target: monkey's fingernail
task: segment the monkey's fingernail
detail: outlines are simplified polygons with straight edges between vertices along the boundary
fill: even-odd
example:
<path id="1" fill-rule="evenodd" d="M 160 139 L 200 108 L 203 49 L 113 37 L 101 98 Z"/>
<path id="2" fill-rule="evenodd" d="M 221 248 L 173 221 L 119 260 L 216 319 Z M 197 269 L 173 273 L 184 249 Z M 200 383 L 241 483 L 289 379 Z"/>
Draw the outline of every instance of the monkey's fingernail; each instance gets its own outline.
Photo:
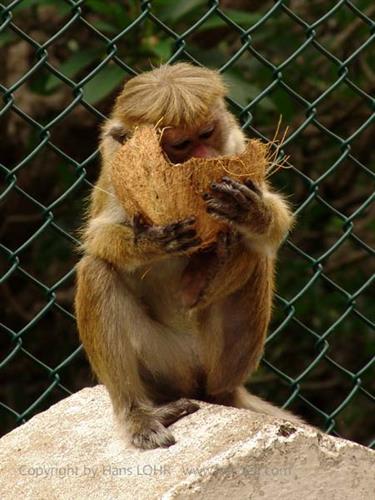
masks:
<path id="1" fill-rule="evenodd" d="M 222 178 L 222 182 L 226 182 L 224 183 L 229 184 L 233 186 L 233 185 L 238 184 L 238 180 L 233 179 L 227 176 L 225 176 Z"/>
<path id="2" fill-rule="evenodd" d="M 188 218 L 183 221 L 183 223 L 188 224 L 192 224 L 196 222 L 196 217 L 192 216 L 193 217 Z"/>

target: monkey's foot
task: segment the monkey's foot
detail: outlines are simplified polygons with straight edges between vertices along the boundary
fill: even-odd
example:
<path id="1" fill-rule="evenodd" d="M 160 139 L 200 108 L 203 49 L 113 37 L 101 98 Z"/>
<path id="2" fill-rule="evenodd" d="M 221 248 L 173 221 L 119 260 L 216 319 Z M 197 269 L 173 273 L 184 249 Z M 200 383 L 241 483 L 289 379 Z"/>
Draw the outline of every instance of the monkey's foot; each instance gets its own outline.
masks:
<path id="1" fill-rule="evenodd" d="M 135 214 L 133 223 L 135 238 L 136 241 L 143 238 L 153 241 L 163 249 L 167 253 L 179 253 L 184 252 L 200 245 L 201 240 L 197 235 L 196 229 L 193 227 L 196 221 L 194 217 L 189 218 L 172 223 L 165 226 L 158 226 L 149 224 L 141 214 Z"/>
<path id="2" fill-rule="evenodd" d="M 159 421 L 155 419 L 150 426 L 144 427 L 140 430 L 131 434 L 131 442 L 136 448 L 145 449 L 166 448 L 176 443 L 175 439 L 171 432 L 164 427 Z"/>
<path id="3" fill-rule="evenodd" d="M 185 416 L 193 413 L 200 409 L 199 405 L 185 398 L 175 401 L 158 408 L 157 411 L 157 415 L 160 419 L 163 425 L 167 427 Z"/>
<path id="4" fill-rule="evenodd" d="M 203 198 L 206 203 L 206 209 L 209 214 L 215 217 L 228 222 L 241 225 L 247 224 L 254 225 L 254 231 L 258 228 L 262 230 L 268 226 L 271 220 L 271 214 L 264 200 L 261 189 L 250 180 L 245 180 L 243 183 L 224 176 L 221 182 L 213 182 L 210 186 L 210 192 L 204 193 Z"/>

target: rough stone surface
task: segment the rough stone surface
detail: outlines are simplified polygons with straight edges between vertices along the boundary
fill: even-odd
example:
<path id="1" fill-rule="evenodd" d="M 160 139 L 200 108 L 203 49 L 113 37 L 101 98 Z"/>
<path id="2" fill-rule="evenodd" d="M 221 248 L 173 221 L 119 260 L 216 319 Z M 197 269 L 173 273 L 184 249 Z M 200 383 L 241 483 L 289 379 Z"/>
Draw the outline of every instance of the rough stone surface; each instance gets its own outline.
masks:
<path id="1" fill-rule="evenodd" d="M 249 411 L 204 404 L 198 412 L 179 421 L 171 427 L 178 443 L 168 449 L 141 451 L 128 447 L 119 436 L 114 425 L 108 395 L 102 385 L 91 389 L 85 389 L 60 402 L 2 438 L 0 442 L 0 496 L 2 500 L 26 498 L 42 500 L 117 499 L 133 500 L 156 499 L 229 499 L 350 500 L 375 498 L 375 452 L 349 441 L 327 436 L 307 426 L 297 427 L 283 421 L 257 415 Z"/>

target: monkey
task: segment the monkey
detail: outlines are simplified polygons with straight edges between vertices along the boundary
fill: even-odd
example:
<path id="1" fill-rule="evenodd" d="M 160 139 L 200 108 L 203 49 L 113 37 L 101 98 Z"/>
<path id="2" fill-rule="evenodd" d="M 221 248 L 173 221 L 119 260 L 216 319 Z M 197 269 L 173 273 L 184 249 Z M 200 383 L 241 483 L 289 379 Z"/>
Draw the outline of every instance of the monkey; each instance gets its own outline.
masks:
<path id="1" fill-rule="evenodd" d="M 144 449 L 172 446 L 176 441 L 168 426 L 182 417 L 198 410 L 201 401 L 247 409 L 300 423 L 302 419 L 249 393 L 243 385 L 259 364 L 270 319 L 274 281 L 274 269 L 277 249 L 293 223 L 293 215 L 284 198 L 273 191 L 266 181 L 256 184 L 249 179 L 240 181 L 227 176 L 216 182 L 203 194 L 207 215 L 225 221 L 227 229 L 220 233 L 215 244 L 207 250 L 199 250 L 200 240 L 195 228 L 194 216 L 162 226 L 154 225 L 139 213 L 131 217 L 123 209 L 115 194 L 110 175 L 110 160 L 138 125 L 147 124 L 163 128 L 161 147 L 170 164 L 181 164 L 193 157 L 214 157 L 241 153 L 245 147 L 245 136 L 233 114 L 228 110 L 225 100 L 228 90 L 220 74 L 216 71 L 183 62 L 161 66 L 136 76 L 126 82 L 102 131 L 100 146 L 102 161 L 100 174 L 92 194 L 86 222 L 82 231 L 82 257 L 77 266 L 77 286 L 75 307 L 80 337 L 94 372 L 108 390 L 116 419 L 132 445 Z"/>

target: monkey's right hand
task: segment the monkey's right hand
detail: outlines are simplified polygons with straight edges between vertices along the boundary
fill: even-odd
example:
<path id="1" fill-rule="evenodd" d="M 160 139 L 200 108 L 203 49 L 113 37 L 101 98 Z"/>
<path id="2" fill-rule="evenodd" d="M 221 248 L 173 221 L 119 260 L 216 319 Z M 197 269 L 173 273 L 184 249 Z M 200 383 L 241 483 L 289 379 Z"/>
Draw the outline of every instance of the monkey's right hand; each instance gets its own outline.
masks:
<path id="1" fill-rule="evenodd" d="M 153 242 L 162 250 L 169 254 L 178 254 L 186 252 L 201 244 L 201 240 L 197 235 L 196 229 L 193 227 L 196 221 L 195 217 L 191 217 L 186 219 L 177 221 L 164 226 L 159 226 L 153 225 L 146 221 L 144 217 L 139 213 L 134 216 L 133 225 L 135 243 L 139 243 L 143 240 L 147 240 Z"/>

